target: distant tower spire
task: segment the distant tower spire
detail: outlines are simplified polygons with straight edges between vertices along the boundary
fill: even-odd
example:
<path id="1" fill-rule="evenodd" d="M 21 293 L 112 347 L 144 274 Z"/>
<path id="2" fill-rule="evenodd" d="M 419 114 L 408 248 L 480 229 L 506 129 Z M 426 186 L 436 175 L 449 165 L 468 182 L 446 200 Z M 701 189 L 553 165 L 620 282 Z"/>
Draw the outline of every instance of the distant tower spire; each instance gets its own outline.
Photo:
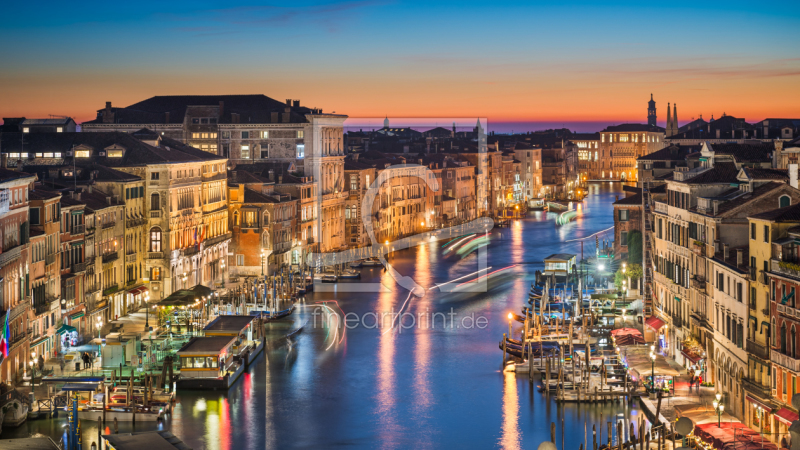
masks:
<path id="1" fill-rule="evenodd" d="M 673 104 L 673 108 L 672 135 L 674 135 L 678 134 L 678 130 L 679 128 L 678 123 L 677 108 L 677 104 Z"/>
<path id="2" fill-rule="evenodd" d="M 648 126 L 657 126 L 656 103 L 653 99 L 653 95 L 651 92 L 651 98 L 648 104 Z"/>
<path id="3" fill-rule="evenodd" d="M 387 115 L 384 121 L 384 128 L 389 128 L 389 124 L 390 124 L 389 122 L 388 115 Z"/>
<path id="4" fill-rule="evenodd" d="M 667 114 L 667 120 L 665 130 L 667 136 L 671 135 L 669 133 L 671 129 L 671 119 L 672 121 L 671 112 L 671 105 L 672 104 L 668 103 Z"/>

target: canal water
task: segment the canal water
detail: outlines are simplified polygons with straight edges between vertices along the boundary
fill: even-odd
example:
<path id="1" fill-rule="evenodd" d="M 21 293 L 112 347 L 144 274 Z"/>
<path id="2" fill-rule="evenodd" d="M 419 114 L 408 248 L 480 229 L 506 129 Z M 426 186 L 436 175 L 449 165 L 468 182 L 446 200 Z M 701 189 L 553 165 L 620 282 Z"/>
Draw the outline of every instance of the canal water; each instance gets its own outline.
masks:
<path id="1" fill-rule="evenodd" d="M 270 347 L 228 392 L 178 392 L 175 410 L 163 425 L 137 423 L 136 431 L 163 429 L 171 431 L 194 449 L 322 448 L 327 447 L 404 449 L 409 448 L 534 448 L 549 438 L 551 421 L 556 423 L 557 446 L 576 450 L 584 440 L 584 429 L 588 429 L 590 446 L 592 424 L 602 425 L 604 441 L 606 424 L 619 414 L 636 420 L 641 413 L 636 405 L 613 404 L 599 405 L 557 404 L 530 384 L 526 376 L 502 372 L 498 343 L 508 328 L 507 312 L 520 312 L 536 270 L 543 269 L 542 259 L 552 253 L 581 253 L 580 241 L 568 242 L 613 227 L 613 200 L 624 193 L 619 183 L 591 183 L 589 193 L 575 220 L 564 226 L 555 226 L 556 213 L 533 212 L 506 228 L 492 230 L 485 252 L 489 272 L 513 266 L 489 277 L 485 292 L 442 292 L 434 287 L 419 299 L 398 286 L 382 267 L 364 268 L 358 285 L 381 282 L 385 287 L 377 292 L 315 292 L 288 321 L 269 325 Z M 444 241 L 432 241 L 424 245 L 390 254 L 390 262 L 399 272 L 427 288 L 479 271 L 478 253 L 445 252 Z M 65 418 L 55 419 L 29 421 L 17 429 L 5 429 L 2 438 L 43 434 L 62 439 Z M 84 449 L 97 439 L 96 422 L 83 422 Z M 588 255 L 595 251 L 595 238 L 584 242 L 584 252 Z M 348 317 L 348 327 L 336 326 L 333 317 Z M 279 337 L 299 328 L 303 328 L 291 340 Z M 399 320 L 382 313 L 406 312 Z M 130 424 L 120 424 L 120 432 L 132 431 Z M 611 229 L 598 237 L 613 240 Z M 475 274 L 448 286 L 474 279 Z"/>

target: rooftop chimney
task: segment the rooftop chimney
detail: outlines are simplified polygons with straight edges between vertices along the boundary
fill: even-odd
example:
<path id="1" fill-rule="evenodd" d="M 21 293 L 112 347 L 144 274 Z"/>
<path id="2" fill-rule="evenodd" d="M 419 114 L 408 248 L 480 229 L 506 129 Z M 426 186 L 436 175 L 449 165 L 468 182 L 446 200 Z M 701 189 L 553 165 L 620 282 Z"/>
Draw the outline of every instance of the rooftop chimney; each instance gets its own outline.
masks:
<path id="1" fill-rule="evenodd" d="M 109 100 L 106 103 L 105 109 L 102 114 L 102 119 L 103 123 L 114 123 L 114 114 L 112 110 L 112 104 Z"/>
<path id="2" fill-rule="evenodd" d="M 299 100 L 295 100 L 291 103 L 293 103 L 293 107 L 300 107 L 300 102 Z"/>
<path id="3" fill-rule="evenodd" d="M 224 101 L 220 100 L 222 101 L 219 101 L 219 110 L 218 115 L 220 119 L 223 116 L 224 112 Z"/>
<path id="4" fill-rule="evenodd" d="M 729 256 L 729 246 L 727 243 L 723 243 L 723 260 L 727 261 L 727 260 Z"/>
<path id="5" fill-rule="evenodd" d="M 232 123 L 239 123 L 239 119 L 240 117 L 238 113 L 232 113 L 231 116 L 232 116 L 231 119 Z"/>
<path id="6" fill-rule="evenodd" d="M 743 250 L 742 248 L 738 248 L 737 251 L 737 267 L 742 265 L 743 263 Z"/>
<path id="7" fill-rule="evenodd" d="M 286 104 L 287 106 L 291 106 L 291 104 L 292 100 L 290 99 L 286 99 Z"/>
<path id="8" fill-rule="evenodd" d="M 793 188 L 798 189 L 798 164 L 794 163 L 796 164 L 789 164 L 788 167 L 790 182 L 790 184 Z"/>
<path id="9" fill-rule="evenodd" d="M 279 121 L 279 112 L 271 112 L 271 123 L 278 123 Z"/>

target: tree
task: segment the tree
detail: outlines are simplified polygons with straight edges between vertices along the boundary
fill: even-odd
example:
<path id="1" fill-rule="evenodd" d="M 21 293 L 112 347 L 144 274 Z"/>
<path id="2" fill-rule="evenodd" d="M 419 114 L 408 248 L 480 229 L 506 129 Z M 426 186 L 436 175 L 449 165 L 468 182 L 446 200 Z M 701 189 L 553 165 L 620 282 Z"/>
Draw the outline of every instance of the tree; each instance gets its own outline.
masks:
<path id="1" fill-rule="evenodd" d="M 628 264 L 624 275 L 621 267 L 617 270 L 615 274 L 614 281 L 615 285 L 618 290 L 622 290 L 623 281 L 630 279 L 631 285 L 627 287 L 631 289 L 635 281 L 643 277 L 643 270 L 641 264 Z"/>
<path id="2" fill-rule="evenodd" d="M 631 263 L 641 263 L 642 259 L 642 233 L 638 230 L 631 230 L 628 235 L 628 261 Z"/>

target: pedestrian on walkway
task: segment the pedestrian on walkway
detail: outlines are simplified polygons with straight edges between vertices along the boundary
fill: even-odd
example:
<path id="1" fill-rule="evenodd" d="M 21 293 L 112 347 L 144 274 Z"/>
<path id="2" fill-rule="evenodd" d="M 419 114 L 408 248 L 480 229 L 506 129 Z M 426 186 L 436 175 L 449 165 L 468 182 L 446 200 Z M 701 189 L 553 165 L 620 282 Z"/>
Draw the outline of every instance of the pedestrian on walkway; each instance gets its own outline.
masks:
<path id="1" fill-rule="evenodd" d="M 64 371 L 65 362 L 63 358 L 64 357 L 62 357 L 59 362 L 61 372 L 62 376 Z"/>

